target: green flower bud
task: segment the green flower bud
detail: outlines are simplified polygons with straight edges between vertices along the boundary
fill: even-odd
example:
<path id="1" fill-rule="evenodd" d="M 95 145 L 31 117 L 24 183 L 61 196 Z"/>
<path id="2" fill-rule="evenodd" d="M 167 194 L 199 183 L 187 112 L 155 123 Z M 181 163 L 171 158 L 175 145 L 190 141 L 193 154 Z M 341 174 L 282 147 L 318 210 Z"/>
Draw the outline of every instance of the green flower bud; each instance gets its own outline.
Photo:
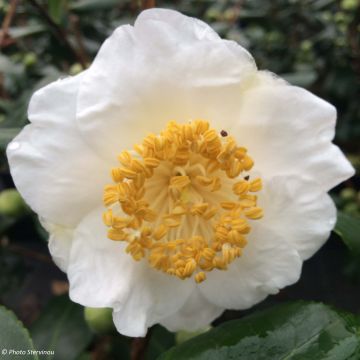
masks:
<path id="1" fill-rule="evenodd" d="M 302 41 L 300 46 L 302 50 L 306 52 L 312 49 L 313 44 L 312 41 L 308 40 L 303 40 L 305 41 Z"/>
<path id="2" fill-rule="evenodd" d="M 20 195 L 16 189 L 5 189 L 0 194 L 0 214 L 7 216 L 19 217 L 27 213 L 29 209 Z"/>
<path id="3" fill-rule="evenodd" d="M 28 67 L 33 66 L 37 61 L 37 55 L 35 53 L 31 52 L 30 52 L 26 54 L 23 59 L 23 64 Z"/>
<path id="4" fill-rule="evenodd" d="M 358 0 L 342 0 L 341 5 L 340 5 L 342 9 L 349 11 L 354 10 L 359 6 Z"/>
<path id="5" fill-rule="evenodd" d="M 352 188 L 344 188 L 340 193 L 340 195 L 341 199 L 347 202 L 353 200 L 355 200 L 357 194 L 355 190 Z"/>
<path id="6" fill-rule="evenodd" d="M 69 70 L 69 74 L 72 75 L 76 75 L 83 71 L 83 69 L 82 65 L 78 63 L 74 63 L 70 68 Z"/>
<path id="7" fill-rule="evenodd" d="M 95 332 L 101 334 L 111 332 L 114 328 L 112 317 L 112 309 L 108 308 L 97 308 L 85 307 L 84 312 L 85 319 L 89 327 Z"/>

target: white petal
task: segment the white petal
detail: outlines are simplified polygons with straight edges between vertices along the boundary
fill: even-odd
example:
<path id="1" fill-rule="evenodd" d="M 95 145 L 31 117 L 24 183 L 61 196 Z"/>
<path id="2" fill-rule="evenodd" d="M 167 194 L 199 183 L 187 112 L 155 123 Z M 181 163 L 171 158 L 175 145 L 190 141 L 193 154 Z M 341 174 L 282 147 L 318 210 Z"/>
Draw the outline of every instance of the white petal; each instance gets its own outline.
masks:
<path id="1" fill-rule="evenodd" d="M 46 230 L 49 234 L 48 244 L 50 252 L 55 263 L 62 271 L 66 272 L 68 267 L 73 236 L 73 229 L 64 227 L 63 226 L 51 223 L 40 217 L 41 224 Z"/>
<path id="2" fill-rule="evenodd" d="M 250 154 L 254 159 L 256 169 L 261 172 L 263 176 L 269 178 L 273 176 L 294 174 L 306 177 L 320 184 L 322 189 L 326 191 L 353 175 L 354 170 L 337 146 L 331 143 L 335 130 L 336 111 L 333 106 L 307 91 L 297 87 L 288 85 L 268 74 L 260 73 L 261 82 L 244 92 L 239 101 L 239 111 L 237 119 L 225 119 L 224 125 L 229 132 L 237 137 L 239 142 L 248 148 Z"/>
<path id="3" fill-rule="evenodd" d="M 79 83 L 83 75 L 59 80 L 37 91 L 32 97 L 29 107 L 29 118 L 32 123 L 24 128 L 20 134 L 8 145 L 7 152 L 11 173 L 17 188 L 26 201 L 34 211 L 51 222 L 70 227 L 75 226 L 83 216 L 95 207 L 101 205 L 103 188 L 110 179 L 109 175 L 110 165 L 100 159 L 84 141 L 76 126 L 75 117 L 76 102 Z"/>
<path id="4" fill-rule="evenodd" d="M 248 244 L 245 248 L 242 256 L 234 261 L 226 271 L 213 270 L 207 274 L 207 279 L 199 285 L 200 290 L 209 301 L 218 306 L 229 309 L 245 309 L 250 307 L 261 301 L 270 294 L 276 294 L 278 290 L 297 281 L 300 277 L 302 262 L 297 251 L 288 244 L 281 236 L 258 224 L 255 228 L 255 225 L 248 237 Z"/>
<path id="5" fill-rule="evenodd" d="M 95 307 L 114 307 L 114 321 L 119 332 L 128 336 L 141 336 L 145 335 L 147 328 L 161 319 L 179 310 L 190 295 L 194 287 L 194 282 L 190 280 L 182 281 L 176 278 L 162 273 L 151 268 L 145 260 L 138 262 L 134 261 L 131 256 L 125 253 L 125 244 L 121 242 L 115 242 L 107 239 L 107 229 L 102 222 L 102 215 L 103 209 L 98 209 L 91 213 L 83 220 L 75 231 L 68 269 L 68 276 L 70 284 L 70 296 L 72 300 L 86 306 Z"/>
<path id="6" fill-rule="evenodd" d="M 148 132 L 158 133 L 170 119 L 183 122 L 196 118 L 207 118 L 220 122 L 229 111 L 228 104 L 233 108 L 238 106 L 236 100 L 240 91 L 254 75 L 256 68 L 251 56 L 237 44 L 220 39 L 206 24 L 173 11 L 154 9 L 141 14 L 133 27 L 125 26 L 118 28 L 102 46 L 94 62 L 87 72 L 80 90 L 78 112 L 78 123 L 84 134 L 104 156 L 113 158 L 123 148 L 132 148 L 135 142 L 140 142 Z"/>
<path id="7" fill-rule="evenodd" d="M 198 288 L 196 288 L 181 309 L 180 309 L 175 313 L 160 321 L 160 324 L 166 327 L 170 331 L 176 332 L 180 330 L 193 331 L 199 330 L 207 326 L 222 313 L 224 309 L 208 302 L 200 292 Z"/>
<path id="8" fill-rule="evenodd" d="M 260 220 L 262 225 L 272 230 L 288 241 L 290 245 L 295 247 L 304 261 L 312 256 L 324 243 L 327 239 L 336 222 L 336 207 L 328 194 L 322 191 L 318 184 L 297 176 L 289 177 L 275 177 L 264 184 L 264 189 L 260 192 L 259 203 L 264 210 L 264 218 Z"/>

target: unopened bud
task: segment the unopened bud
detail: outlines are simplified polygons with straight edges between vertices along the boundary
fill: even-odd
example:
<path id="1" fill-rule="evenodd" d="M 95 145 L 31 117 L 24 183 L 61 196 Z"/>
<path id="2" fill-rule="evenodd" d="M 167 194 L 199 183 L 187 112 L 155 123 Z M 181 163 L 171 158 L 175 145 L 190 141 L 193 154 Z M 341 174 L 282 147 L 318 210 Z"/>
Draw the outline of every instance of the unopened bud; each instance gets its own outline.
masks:
<path id="1" fill-rule="evenodd" d="M 357 194 L 355 190 L 352 188 L 345 188 L 340 192 L 340 196 L 342 200 L 347 201 L 355 200 Z"/>
<path id="2" fill-rule="evenodd" d="M 5 189 L 0 194 L 0 214 L 7 216 L 19 217 L 23 215 L 29 211 L 29 209 L 20 195 L 16 189 Z"/>
<path id="3" fill-rule="evenodd" d="M 112 317 L 112 309 L 108 308 L 97 308 L 85 307 L 84 312 L 85 319 L 89 327 L 94 331 L 101 334 L 111 332 L 114 328 Z"/>

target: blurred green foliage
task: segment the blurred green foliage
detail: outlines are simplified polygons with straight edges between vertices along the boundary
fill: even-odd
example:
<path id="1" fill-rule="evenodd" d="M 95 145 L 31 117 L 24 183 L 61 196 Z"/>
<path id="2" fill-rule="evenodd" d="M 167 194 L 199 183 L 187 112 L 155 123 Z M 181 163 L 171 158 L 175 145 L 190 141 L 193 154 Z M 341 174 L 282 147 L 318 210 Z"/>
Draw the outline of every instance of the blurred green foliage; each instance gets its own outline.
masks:
<path id="1" fill-rule="evenodd" d="M 337 140 L 349 150 L 356 152 L 360 138 L 360 104 L 358 100 L 360 93 L 360 6 L 357 0 L 275 0 L 271 1 L 259 0 L 246 1 L 242 0 L 158 0 L 156 5 L 177 9 L 189 15 L 204 19 L 223 37 L 235 40 L 248 49 L 254 56 L 260 69 L 267 69 L 284 77 L 291 83 L 306 87 L 335 105 L 339 113 Z M 139 10 L 138 1 L 130 0 L 62 0 L 42 1 L 19 1 L 3 43 L 0 58 L 0 122 L 1 126 L 0 147 L 4 147 L 26 122 L 26 110 L 30 95 L 38 88 L 59 77 L 77 73 L 90 63 L 104 40 L 117 26 L 133 21 Z M 11 6 L 11 2 L 0 0 L 0 13 L 4 19 Z"/>
<path id="2" fill-rule="evenodd" d="M 36 219 L 20 199 L 16 191 L 5 189 L 13 187 L 5 155 L 6 144 L 27 124 L 27 108 L 30 97 L 35 90 L 60 77 L 77 74 L 88 67 L 102 43 L 118 25 L 132 23 L 139 12 L 143 0 L 0 0 L 0 252 L 0 303 L 8 295 L 19 289 L 34 265 L 28 262 L 28 258 L 51 262 L 44 254 L 38 254 L 32 249 L 21 247 L 26 240 L 33 248 L 46 248 L 46 235 Z M 354 0 L 156 0 L 157 6 L 176 9 L 188 15 L 202 19 L 211 25 L 222 37 L 234 40 L 249 50 L 254 57 L 259 68 L 275 72 L 293 84 L 305 87 L 334 104 L 338 111 L 338 120 L 336 142 L 345 150 L 356 169 L 360 170 L 360 1 Z M 67 359 L 80 355 L 79 359 L 128 359 L 133 356 L 134 346 L 128 338 L 116 335 L 110 325 L 110 314 L 101 312 L 87 313 L 85 321 L 82 307 L 71 303 L 66 296 L 56 297 L 52 292 L 49 304 L 41 309 L 31 327 L 31 333 L 35 346 L 57 349 L 56 359 Z M 345 214 L 340 217 L 338 232 L 345 236 L 348 247 L 358 249 L 359 235 L 353 231 L 354 218 L 360 217 L 360 180 L 355 176 L 333 194 L 338 207 Z M 170 347 L 190 336 L 185 334 L 174 335 L 158 325 L 152 329 L 146 352 L 142 355 L 146 359 L 155 359 Z M 357 254 L 349 266 L 349 274 L 360 273 Z M 28 336 L 21 324 L 13 330 Z M 94 334 L 90 328 L 100 323 L 100 327 Z M 141 349 L 145 342 L 140 342 L 135 347 Z M 104 319 L 96 316 L 100 314 L 105 315 Z"/>

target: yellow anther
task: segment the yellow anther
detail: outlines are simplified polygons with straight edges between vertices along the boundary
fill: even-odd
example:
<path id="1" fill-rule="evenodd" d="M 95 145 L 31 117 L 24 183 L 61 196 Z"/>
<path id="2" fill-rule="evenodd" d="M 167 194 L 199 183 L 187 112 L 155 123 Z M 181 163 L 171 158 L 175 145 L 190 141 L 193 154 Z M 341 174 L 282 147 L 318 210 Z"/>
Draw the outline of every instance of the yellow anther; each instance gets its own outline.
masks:
<path id="1" fill-rule="evenodd" d="M 179 226 L 181 222 L 179 218 L 175 216 L 173 217 L 171 217 L 164 220 L 165 225 L 170 228 L 175 228 Z"/>
<path id="2" fill-rule="evenodd" d="M 247 152 L 246 148 L 240 147 L 238 147 L 235 152 L 234 154 L 235 158 L 239 159 L 237 160 L 242 160 L 245 156 Z"/>
<path id="3" fill-rule="evenodd" d="M 249 229 L 249 226 L 246 220 L 241 218 L 237 218 L 232 220 L 231 225 L 232 229 L 237 231 L 241 233 L 247 233 Z"/>
<path id="4" fill-rule="evenodd" d="M 186 140 L 191 141 L 194 139 L 194 134 L 192 126 L 190 124 L 186 124 L 183 128 L 183 136 Z"/>
<path id="5" fill-rule="evenodd" d="M 141 235 L 144 236 L 150 236 L 152 232 L 152 228 L 148 226 L 144 226 L 141 231 Z"/>
<path id="6" fill-rule="evenodd" d="M 239 207 L 239 204 L 237 202 L 229 201 L 224 201 L 226 202 L 221 202 L 220 205 L 223 209 L 227 210 L 231 210 L 235 209 Z"/>
<path id="7" fill-rule="evenodd" d="M 228 263 L 222 258 L 224 257 L 216 256 L 213 260 L 213 266 L 216 268 L 220 270 L 226 270 L 227 268 Z"/>
<path id="8" fill-rule="evenodd" d="M 262 180 L 259 178 L 256 179 L 252 181 L 251 180 L 250 187 L 249 191 L 253 192 L 257 192 L 261 190 L 262 188 Z"/>
<path id="9" fill-rule="evenodd" d="M 209 248 L 205 248 L 202 252 L 201 254 L 203 258 L 209 261 L 211 261 L 213 259 L 216 254 L 216 253 L 213 249 Z"/>
<path id="10" fill-rule="evenodd" d="M 197 135 L 200 135 L 207 131 L 209 128 L 209 123 L 205 121 L 201 120 L 195 120 L 193 124 L 194 124 L 195 128 L 195 131 Z"/>
<path id="11" fill-rule="evenodd" d="M 202 215 L 203 219 L 208 220 L 209 220 L 215 216 L 217 214 L 218 210 L 216 207 L 212 207 L 214 208 L 209 209 Z"/>
<path id="12" fill-rule="evenodd" d="M 201 185 L 206 186 L 210 185 L 213 181 L 213 179 L 203 176 L 199 176 L 201 175 L 195 177 L 197 178 L 195 178 Z"/>
<path id="13" fill-rule="evenodd" d="M 244 164 L 243 166 L 239 161 L 234 161 L 236 160 L 232 161 L 230 166 L 227 170 L 226 168 L 226 172 L 228 176 L 228 177 L 232 179 L 238 176 L 240 176 L 239 175 L 243 169 Z"/>
<path id="14" fill-rule="evenodd" d="M 135 143 L 134 147 L 133 147 L 136 152 L 141 156 L 143 156 L 144 152 L 144 149 L 142 145 L 136 144 Z"/>
<path id="15" fill-rule="evenodd" d="M 124 177 L 121 173 L 119 168 L 113 168 L 111 171 L 111 175 L 114 182 L 120 182 L 124 180 Z"/>
<path id="16" fill-rule="evenodd" d="M 227 137 L 227 143 L 224 148 L 225 152 L 229 153 L 229 154 L 233 153 L 236 149 L 236 143 L 233 137 Z"/>
<path id="17" fill-rule="evenodd" d="M 133 160 L 132 161 L 130 167 L 133 171 L 139 174 L 139 173 L 143 172 L 145 173 L 146 171 L 145 167 L 139 160 L 135 159 Z"/>
<path id="18" fill-rule="evenodd" d="M 119 168 L 119 174 L 125 178 L 132 179 L 133 179 L 137 176 L 137 172 L 128 168 Z"/>
<path id="19" fill-rule="evenodd" d="M 192 260 L 187 261 L 184 268 L 183 272 L 183 276 L 188 277 L 190 277 L 192 275 L 196 268 L 197 264 L 194 259 L 190 259 Z"/>
<path id="20" fill-rule="evenodd" d="M 109 209 L 103 213 L 103 221 L 108 227 L 112 226 L 113 220 L 113 214 L 111 209 Z"/>
<path id="21" fill-rule="evenodd" d="M 170 186 L 179 188 L 183 188 L 191 183 L 191 181 L 189 177 L 187 176 L 173 176 L 170 180 Z"/>
<path id="22" fill-rule="evenodd" d="M 229 231 L 226 227 L 222 226 L 218 226 L 215 231 L 216 240 L 217 239 L 221 241 L 226 241 L 228 237 L 228 233 Z"/>
<path id="23" fill-rule="evenodd" d="M 183 215 L 187 213 L 187 210 L 182 206 L 176 206 L 172 211 L 172 215 Z"/>
<path id="24" fill-rule="evenodd" d="M 262 218 L 263 216 L 263 210 L 261 208 L 257 207 L 254 207 L 245 211 L 244 212 L 245 216 L 248 218 L 253 220 Z"/>
<path id="25" fill-rule="evenodd" d="M 241 195 L 245 194 L 249 191 L 250 187 L 250 186 L 249 182 L 245 180 L 240 180 L 242 181 L 236 182 L 233 186 L 233 192 L 237 195 Z"/>
<path id="26" fill-rule="evenodd" d="M 149 134 L 148 136 L 144 138 L 143 142 L 143 146 L 147 148 L 154 148 L 155 146 L 155 141 L 156 135 L 152 134 Z"/>
<path id="27" fill-rule="evenodd" d="M 104 203 L 108 208 L 103 215 L 104 224 L 109 228 L 108 237 L 113 240 L 127 242 L 126 251 L 137 261 L 145 258 L 152 267 L 167 274 L 183 279 L 191 277 L 199 284 L 206 279 L 206 273 L 215 269 L 226 270 L 229 264 L 242 255 L 242 250 L 247 244 L 246 236 L 251 230 L 247 219 L 255 220 L 262 217 L 262 209 L 257 206 L 257 193 L 262 188 L 261 179 L 245 180 L 243 172 L 251 169 L 254 163 L 248 154 L 246 149 L 237 145 L 235 139 L 224 130 L 220 133 L 210 127 L 208 121 L 196 120 L 189 123 L 181 124 L 171 120 L 159 135 L 150 134 L 143 139 L 142 143 L 134 146 L 134 152 L 122 151 L 118 158 L 121 166 L 112 169 L 111 174 L 114 184 L 105 187 L 103 197 Z"/>
<path id="28" fill-rule="evenodd" d="M 234 258 L 231 246 L 227 243 L 223 245 L 222 250 L 222 254 L 223 260 L 225 264 L 228 264 L 232 262 Z"/>
<path id="29" fill-rule="evenodd" d="M 213 160 L 211 159 L 209 160 L 208 161 L 206 167 L 207 172 L 210 174 L 214 172 L 220 168 L 220 165 L 218 161 L 217 160 Z"/>
<path id="30" fill-rule="evenodd" d="M 113 204 L 119 200 L 119 193 L 118 188 L 117 186 L 109 185 L 105 187 L 103 198 L 103 203 L 104 201 L 105 206 L 109 206 Z"/>
<path id="31" fill-rule="evenodd" d="M 218 191 L 221 187 L 221 181 L 219 177 L 214 177 L 211 186 L 211 192 L 213 192 Z"/>
<path id="32" fill-rule="evenodd" d="M 208 208 L 209 204 L 207 203 L 199 203 L 201 204 L 197 204 L 193 205 L 190 211 L 192 215 L 200 215 L 204 214 L 204 213 Z"/>
<path id="33" fill-rule="evenodd" d="M 144 162 L 145 166 L 147 166 L 151 168 L 155 168 L 160 165 L 160 160 L 156 158 L 150 157 L 146 158 L 145 157 Z"/>
<path id="34" fill-rule="evenodd" d="M 243 208 L 251 208 L 255 206 L 256 206 L 256 200 L 246 199 L 242 199 L 239 201 L 239 205 Z"/>
<path id="35" fill-rule="evenodd" d="M 219 138 L 216 131 L 212 129 L 210 129 L 206 131 L 203 136 L 204 136 L 205 141 L 209 143 L 216 141 Z"/>
<path id="36" fill-rule="evenodd" d="M 249 170 L 253 167 L 254 163 L 252 159 L 248 156 L 245 156 L 241 162 L 244 169 L 244 170 L 248 171 Z"/>
<path id="37" fill-rule="evenodd" d="M 122 241 L 127 239 L 128 235 L 124 231 L 120 230 L 110 229 L 108 232 L 108 238 L 115 241 Z"/>
<path id="38" fill-rule="evenodd" d="M 130 153 L 127 151 L 123 151 L 118 157 L 119 162 L 124 166 L 126 167 L 130 165 L 132 160 Z"/>
<path id="39" fill-rule="evenodd" d="M 117 217 L 119 216 L 113 216 L 112 221 L 112 227 L 115 229 L 122 229 L 126 228 L 129 224 L 130 223 L 129 218 Z"/>
<path id="40" fill-rule="evenodd" d="M 144 220 L 150 222 L 154 222 L 157 218 L 158 216 L 156 212 L 150 209 L 146 209 L 144 214 L 143 217 Z"/>
<path id="41" fill-rule="evenodd" d="M 229 237 L 229 241 L 234 244 L 238 244 L 237 243 L 240 239 L 241 238 L 241 234 L 236 230 L 231 230 L 228 235 Z"/>
<path id="42" fill-rule="evenodd" d="M 157 240 L 159 240 L 165 236 L 166 235 L 168 231 L 168 227 L 163 224 L 161 224 L 155 229 L 153 233 L 153 237 Z"/>
<path id="43" fill-rule="evenodd" d="M 206 274 L 204 272 L 200 272 L 195 275 L 195 279 L 196 283 L 200 283 L 203 282 L 206 278 Z"/>

